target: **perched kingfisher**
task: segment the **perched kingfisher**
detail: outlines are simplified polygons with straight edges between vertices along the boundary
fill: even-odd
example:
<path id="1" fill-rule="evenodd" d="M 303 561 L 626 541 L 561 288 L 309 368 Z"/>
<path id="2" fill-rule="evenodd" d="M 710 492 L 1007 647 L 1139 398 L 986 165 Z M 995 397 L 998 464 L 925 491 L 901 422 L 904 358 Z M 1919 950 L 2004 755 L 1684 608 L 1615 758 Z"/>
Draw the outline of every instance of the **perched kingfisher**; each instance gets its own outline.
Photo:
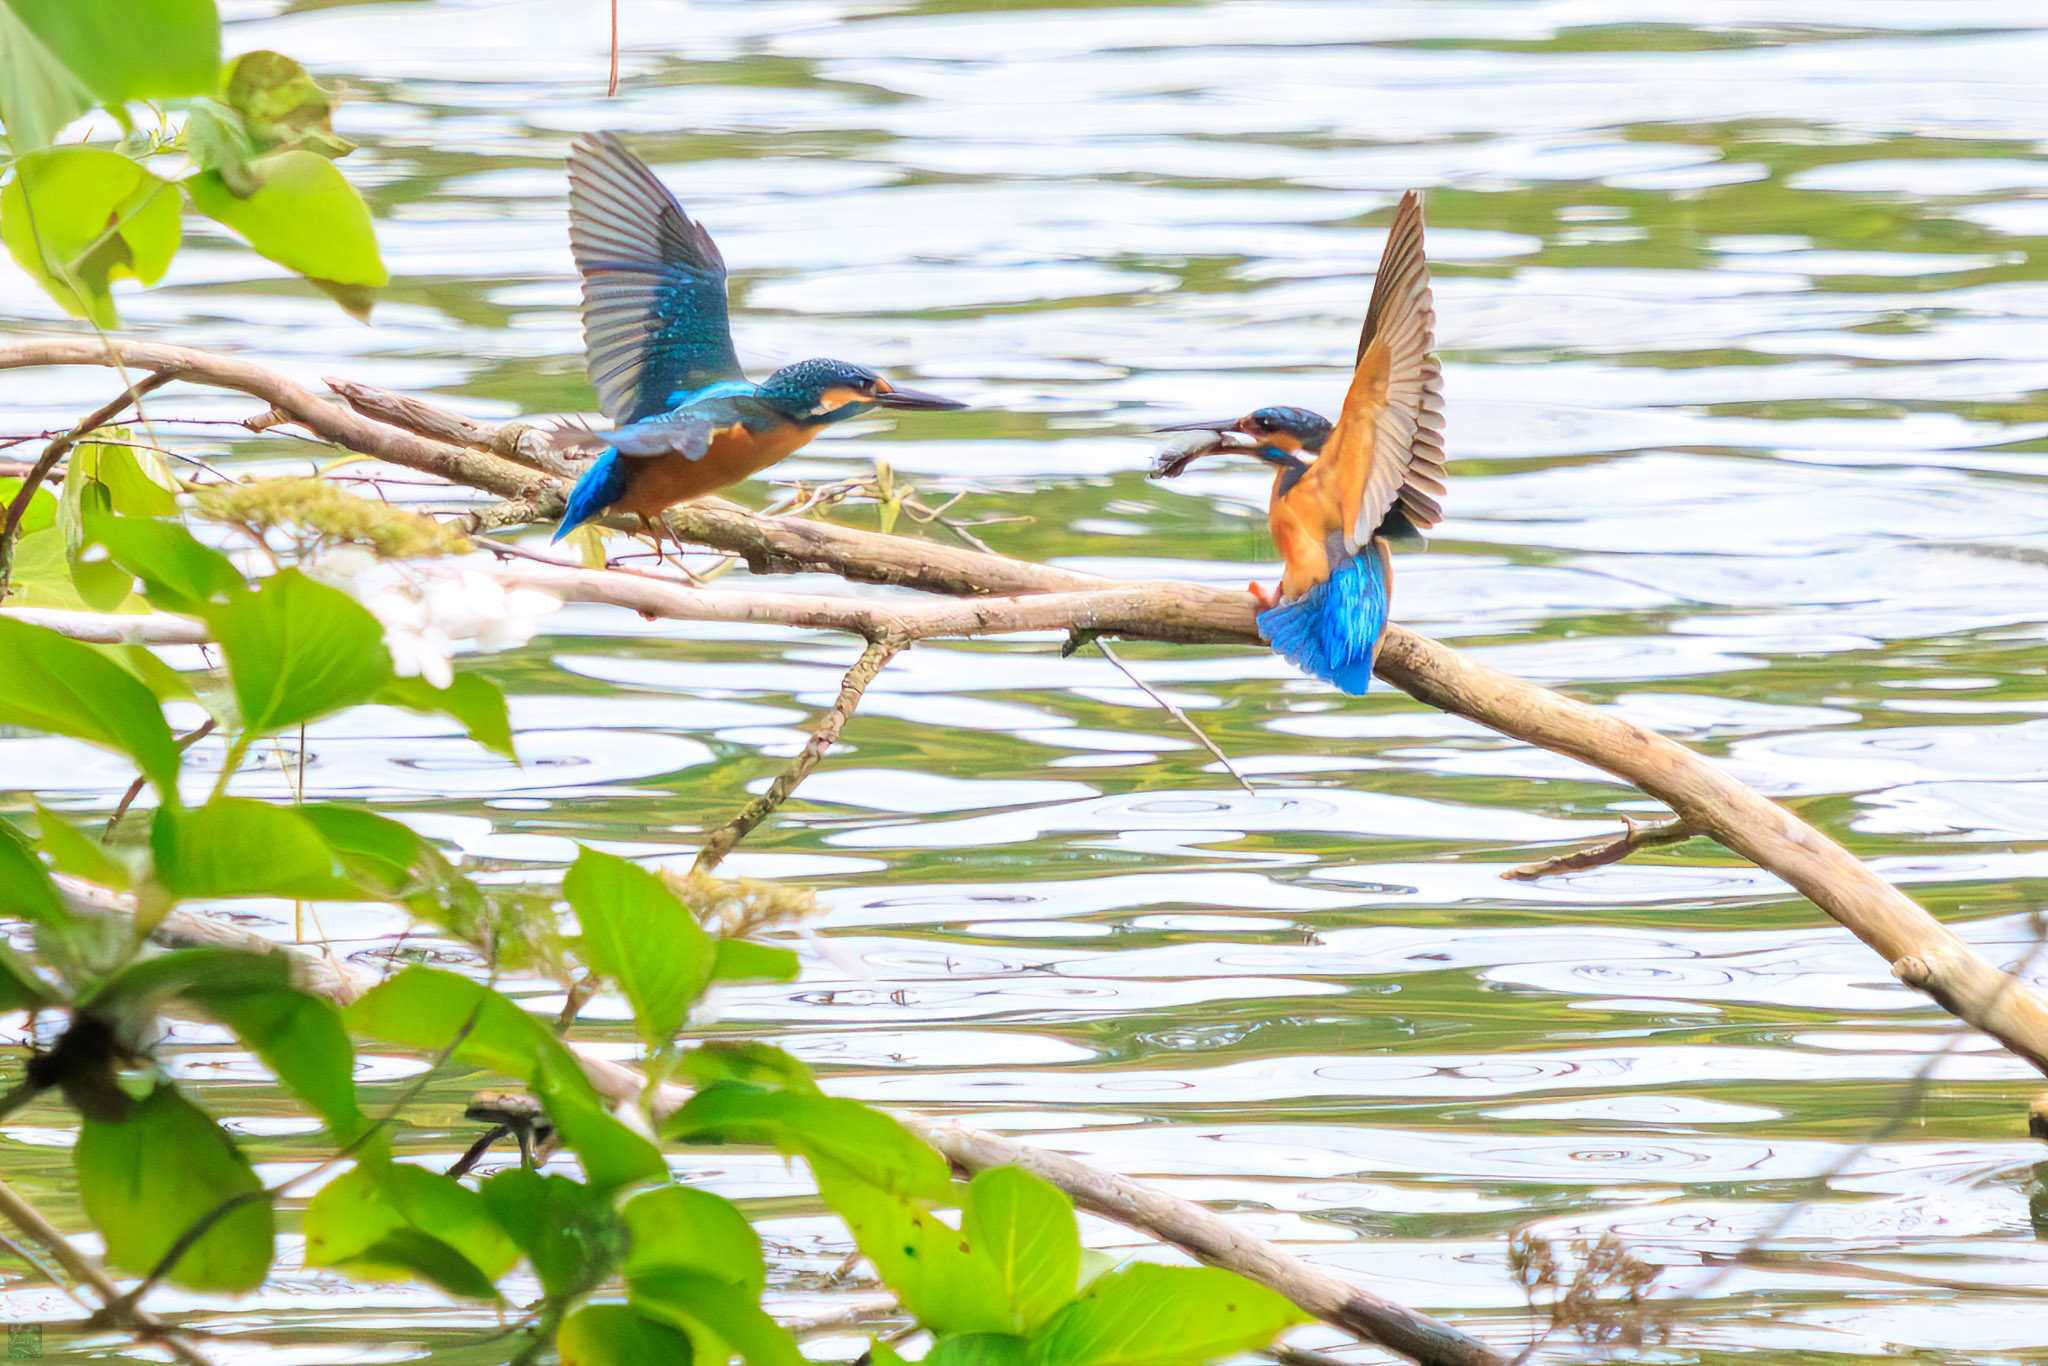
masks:
<path id="1" fill-rule="evenodd" d="M 1275 469 L 1268 521 L 1285 569 L 1276 592 L 1250 583 L 1260 633 L 1284 658 L 1353 695 L 1366 693 L 1388 616 L 1392 575 L 1391 540 L 1417 538 L 1441 521 L 1445 466 L 1441 374 L 1433 349 L 1434 309 L 1425 255 L 1422 199 L 1412 190 L 1400 200 L 1376 277 L 1348 392 L 1336 424 L 1301 407 L 1263 407 L 1239 419 L 1186 423 L 1159 430 L 1205 434 L 1167 448 L 1156 458 L 1152 478 L 1175 478 L 1199 457 L 1230 452 L 1248 453 Z"/>
<path id="2" fill-rule="evenodd" d="M 568 154 L 571 250 L 581 276 L 588 373 L 612 430 L 564 426 L 552 438 L 556 450 L 598 453 L 569 496 L 555 541 L 609 509 L 637 515 L 660 547 L 659 517 L 668 507 L 741 481 L 796 451 L 825 427 L 875 409 L 952 410 L 966 405 L 895 385 L 869 368 L 839 360 L 813 359 L 782 367 L 757 386 L 743 376 L 729 327 L 725 262 L 714 242 L 647 166 L 610 133 L 579 136 Z"/>

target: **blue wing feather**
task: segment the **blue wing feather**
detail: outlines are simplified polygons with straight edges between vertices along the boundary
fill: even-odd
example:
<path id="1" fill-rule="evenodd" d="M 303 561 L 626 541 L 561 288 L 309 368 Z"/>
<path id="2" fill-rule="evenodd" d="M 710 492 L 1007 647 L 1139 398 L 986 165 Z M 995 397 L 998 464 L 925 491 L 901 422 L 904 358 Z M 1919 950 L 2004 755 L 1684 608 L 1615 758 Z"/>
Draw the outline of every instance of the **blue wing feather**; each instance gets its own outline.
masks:
<path id="1" fill-rule="evenodd" d="M 729 330 L 725 264 L 709 233 L 693 221 L 650 169 L 608 133 L 580 137 L 569 151 L 571 247 L 583 284 L 587 370 L 607 416 L 619 427 L 671 407 L 675 393 L 743 377 Z"/>
<path id="2" fill-rule="evenodd" d="M 1379 544 L 1370 542 L 1357 553 L 1341 561 L 1327 580 L 1300 597 L 1259 614 L 1255 623 L 1275 651 L 1315 677 L 1334 684 L 1350 695 L 1367 693 L 1377 649 L 1388 618 L 1389 586 Z"/>
<path id="3" fill-rule="evenodd" d="M 630 480 L 629 466 L 616 450 L 607 448 L 580 477 L 568 497 L 563 517 L 552 539 L 558 542 L 582 525 L 596 517 L 625 494 Z"/>

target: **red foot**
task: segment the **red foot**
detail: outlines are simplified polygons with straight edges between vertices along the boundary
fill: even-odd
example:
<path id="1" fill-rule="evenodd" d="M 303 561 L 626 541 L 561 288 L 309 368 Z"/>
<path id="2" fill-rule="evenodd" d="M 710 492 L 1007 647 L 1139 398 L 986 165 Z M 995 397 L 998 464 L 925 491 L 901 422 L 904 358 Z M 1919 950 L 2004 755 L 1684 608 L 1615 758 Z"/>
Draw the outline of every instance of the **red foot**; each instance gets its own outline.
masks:
<path id="1" fill-rule="evenodd" d="M 1278 605 L 1279 597 L 1277 591 L 1269 591 L 1255 580 L 1248 583 L 1248 591 L 1261 611 L 1269 610 Z"/>

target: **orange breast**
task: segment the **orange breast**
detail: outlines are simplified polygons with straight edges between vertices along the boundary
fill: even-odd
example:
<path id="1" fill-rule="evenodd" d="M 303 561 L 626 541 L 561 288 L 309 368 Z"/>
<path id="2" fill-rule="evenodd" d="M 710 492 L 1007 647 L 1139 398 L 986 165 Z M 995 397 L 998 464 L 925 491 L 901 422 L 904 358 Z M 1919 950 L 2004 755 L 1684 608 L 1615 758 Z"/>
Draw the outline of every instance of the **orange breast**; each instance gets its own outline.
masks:
<path id="1" fill-rule="evenodd" d="M 1279 489 L 1285 470 L 1276 476 L 1273 496 L 1269 506 L 1269 528 L 1284 565 L 1280 588 L 1282 597 L 1291 601 L 1329 577 L 1327 508 L 1317 465 L 1312 467 L 1284 494 Z"/>
<path id="2" fill-rule="evenodd" d="M 614 506 L 629 514 L 653 517 L 675 503 L 702 497 L 741 481 L 776 463 L 806 443 L 815 432 L 791 423 L 765 433 L 756 433 L 736 424 L 715 434 L 705 455 L 694 462 L 678 454 L 633 461 L 631 481 L 625 494 Z"/>

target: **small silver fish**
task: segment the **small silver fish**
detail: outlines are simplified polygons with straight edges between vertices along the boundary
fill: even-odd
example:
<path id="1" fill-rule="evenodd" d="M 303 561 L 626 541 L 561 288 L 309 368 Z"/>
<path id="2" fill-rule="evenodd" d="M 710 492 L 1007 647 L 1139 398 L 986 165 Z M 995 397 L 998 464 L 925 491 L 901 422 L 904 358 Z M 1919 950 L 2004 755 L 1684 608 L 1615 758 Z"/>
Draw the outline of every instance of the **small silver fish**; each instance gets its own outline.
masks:
<path id="1" fill-rule="evenodd" d="M 1158 451 L 1148 477 L 1156 479 L 1178 477 L 1194 460 L 1207 455 L 1257 449 L 1257 442 L 1247 435 L 1236 431 L 1219 431 L 1197 430 L 1176 436 Z"/>

